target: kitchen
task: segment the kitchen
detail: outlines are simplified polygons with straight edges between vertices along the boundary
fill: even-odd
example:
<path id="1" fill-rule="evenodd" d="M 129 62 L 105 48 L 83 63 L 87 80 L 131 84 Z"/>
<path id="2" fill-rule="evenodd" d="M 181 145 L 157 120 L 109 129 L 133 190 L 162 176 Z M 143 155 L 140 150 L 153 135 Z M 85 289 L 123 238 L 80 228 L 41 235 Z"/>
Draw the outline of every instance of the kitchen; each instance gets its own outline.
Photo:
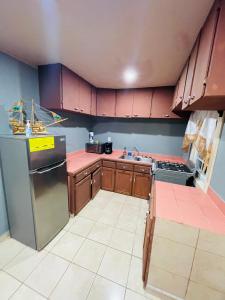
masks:
<path id="1" fill-rule="evenodd" d="M 151 0 L 138 3 L 118 0 L 111 3 L 98 0 L 87 3 L 80 1 L 22 1 L 20 5 L 2 0 L 0 15 L 0 79 L 0 130 L 1 170 L 0 193 L 0 299 L 123 299 L 127 300 L 162 299 L 225 299 L 225 211 L 224 166 L 225 54 L 225 1 L 200 0 L 182 3 L 172 0 L 166 2 Z M 19 116 L 19 127 L 9 114 Z M 34 135 L 37 126 L 45 135 Z M 45 126 L 39 125 L 46 120 L 50 123 Z"/>

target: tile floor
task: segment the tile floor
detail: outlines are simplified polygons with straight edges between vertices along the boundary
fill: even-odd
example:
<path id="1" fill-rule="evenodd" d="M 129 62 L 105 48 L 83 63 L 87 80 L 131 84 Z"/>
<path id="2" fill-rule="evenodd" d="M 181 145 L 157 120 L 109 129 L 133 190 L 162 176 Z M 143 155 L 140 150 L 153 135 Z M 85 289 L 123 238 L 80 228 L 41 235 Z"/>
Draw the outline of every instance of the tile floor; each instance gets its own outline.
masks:
<path id="1" fill-rule="evenodd" d="M 104 191 L 100 190 L 97 195 L 76 217 L 72 218 L 60 233 L 40 252 L 35 251 L 10 238 L 0 243 L 0 299 L 25 300 L 57 299 L 74 300 L 131 300 L 160 299 L 145 292 L 142 286 L 141 271 L 142 265 L 141 258 L 145 224 L 144 225 L 145 216 L 148 206 L 147 201 L 140 199 Z"/>

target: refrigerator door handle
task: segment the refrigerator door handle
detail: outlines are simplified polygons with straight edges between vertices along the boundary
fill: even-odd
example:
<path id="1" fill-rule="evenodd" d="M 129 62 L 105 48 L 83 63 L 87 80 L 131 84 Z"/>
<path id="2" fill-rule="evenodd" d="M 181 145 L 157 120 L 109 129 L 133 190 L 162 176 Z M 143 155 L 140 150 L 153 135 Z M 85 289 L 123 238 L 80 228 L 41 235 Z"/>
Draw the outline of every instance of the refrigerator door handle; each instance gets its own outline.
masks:
<path id="1" fill-rule="evenodd" d="M 57 168 L 62 167 L 66 162 L 66 158 L 63 162 L 55 166 L 45 169 L 41 171 L 42 170 L 38 171 L 40 170 L 34 170 L 30 172 L 31 175 L 36 174 L 41 174 L 39 175 L 46 173 L 47 173 Z"/>

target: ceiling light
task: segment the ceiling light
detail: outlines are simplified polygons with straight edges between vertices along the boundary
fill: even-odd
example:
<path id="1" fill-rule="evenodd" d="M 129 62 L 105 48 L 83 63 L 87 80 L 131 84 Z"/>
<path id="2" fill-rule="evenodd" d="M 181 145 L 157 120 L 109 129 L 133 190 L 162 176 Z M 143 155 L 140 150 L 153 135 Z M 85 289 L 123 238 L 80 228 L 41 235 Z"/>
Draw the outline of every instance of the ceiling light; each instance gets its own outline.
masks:
<path id="1" fill-rule="evenodd" d="M 124 77 L 125 82 L 129 84 L 135 82 L 138 76 L 137 71 L 135 69 L 131 68 L 127 69 L 126 69 L 123 74 L 123 79 Z"/>

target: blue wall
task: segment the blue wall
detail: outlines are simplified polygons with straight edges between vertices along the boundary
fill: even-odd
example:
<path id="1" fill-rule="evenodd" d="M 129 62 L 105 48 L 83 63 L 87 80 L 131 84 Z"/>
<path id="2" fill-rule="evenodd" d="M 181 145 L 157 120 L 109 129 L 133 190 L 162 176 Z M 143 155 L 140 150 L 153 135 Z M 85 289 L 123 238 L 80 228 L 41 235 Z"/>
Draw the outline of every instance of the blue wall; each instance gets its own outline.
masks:
<path id="1" fill-rule="evenodd" d="M 186 121 L 178 120 L 143 119 L 137 120 L 127 119 L 97 118 L 94 123 L 93 128 L 96 138 L 103 142 L 106 141 L 108 136 L 112 138 L 114 149 L 121 149 L 125 146 L 131 150 L 135 146 L 141 151 L 155 153 L 173 155 L 183 155 L 181 148 L 186 125 Z"/>
<path id="2" fill-rule="evenodd" d="M 225 155 L 225 126 L 224 124 L 220 141 L 216 159 L 213 171 L 211 182 L 211 186 L 216 193 L 225 201 Z"/>

